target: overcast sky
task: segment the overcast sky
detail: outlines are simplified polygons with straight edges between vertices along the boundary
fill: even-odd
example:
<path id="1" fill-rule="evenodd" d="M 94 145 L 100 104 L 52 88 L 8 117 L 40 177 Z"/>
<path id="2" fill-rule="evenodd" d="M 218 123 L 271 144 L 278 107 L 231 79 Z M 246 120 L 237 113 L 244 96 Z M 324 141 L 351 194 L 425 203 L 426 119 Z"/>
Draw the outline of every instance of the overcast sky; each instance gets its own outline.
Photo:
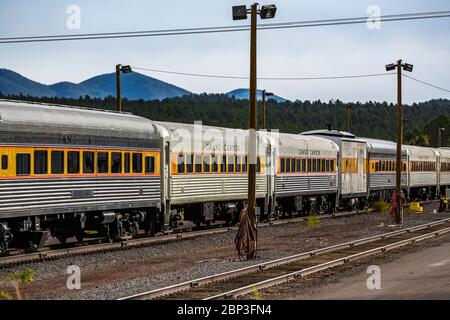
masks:
<path id="1" fill-rule="evenodd" d="M 258 32 L 258 75 L 262 77 L 301 77 L 377 73 L 384 72 L 384 65 L 401 58 L 415 66 L 412 76 L 450 89 L 450 18 L 382 23 L 380 30 L 369 30 L 365 24 L 293 29 L 267 30 Z M 249 66 L 249 32 L 138 38 L 16 44 L 0 44 L 0 67 L 11 69 L 33 80 L 48 84 L 63 81 L 79 82 L 98 74 L 113 72 L 116 63 L 129 64 L 134 66 L 185 72 L 248 76 Z M 248 24 L 232 20 L 231 5 L 250 4 L 243 1 L 207 0 L 159 0 L 114 0 L 58 0 L 0 0 L 0 37 L 146 30 Z M 273 0 L 278 8 L 276 18 L 267 22 L 278 22 L 366 16 L 368 6 L 379 5 L 382 15 L 404 13 L 450 10 L 450 2 L 446 0 L 391 0 L 373 1 L 361 0 L 321 1 Z M 339 99 L 343 101 L 396 101 L 395 77 L 315 81 L 258 81 L 258 88 L 265 88 L 283 97 L 294 100 Z M 207 92 L 226 92 L 236 88 L 248 87 L 248 80 L 207 79 L 142 72 L 196 93 Z M 404 79 L 404 101 L 408 103 L 437 98 L 450 98 L 450 94 Z M 69 16 L 66 12 L 69 5 L 78 5 L 81 11 L 81 28 L 70 30 L 66 25 Z"/>

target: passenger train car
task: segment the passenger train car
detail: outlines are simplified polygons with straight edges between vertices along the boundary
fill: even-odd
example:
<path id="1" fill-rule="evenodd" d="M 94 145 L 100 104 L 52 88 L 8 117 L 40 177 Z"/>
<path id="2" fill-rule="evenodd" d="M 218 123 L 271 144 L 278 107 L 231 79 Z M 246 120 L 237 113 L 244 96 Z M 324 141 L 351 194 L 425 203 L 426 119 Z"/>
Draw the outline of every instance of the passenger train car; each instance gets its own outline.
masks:
<path id="1" fill-rule="evenodd" d="M 326 139 L 311 136 L 307 136 L 279 133 L 278 138 L 279 140 L 276 157 L 275 183 L 274 198 L 278 208 L 282 213 L 287 214 L 294 212 L 298 212 L 309 213 L 312 202 L 316 205 L 319 212 L 328 213 L 334 212 L 338 195 L 338 175 L 337 171 L 338 155 L 338 148 L 337 144 Z"/>
<path id="2" fill-rule="evenodd" d="M 338 185 L 339 189 L 339 207 L 344 208 L 355 207 L 359 208 L 364 207 L 367 203 L 367 196 L 368 192 L 367 185 L 367 145 L 366 141 L 356 138 L 353 134 L 336 130 L 317 130 L 304 132 L 300 135 L 323 137 L 336 143 L 339 149 L 338 158 L 338 167 L 337 167 L 339 179 Z"/>
<path id="3" fill-rule="evenodd" d="M 119 238 L 125 231 L 136 233 L 139 228 L 151 231 L 158 210 L 161 206 L 160 188 L 161 182 L 159 161 L 160 155 L 160 138 L 147 120 L 128 114 L 40 104 L 0 100 L 0 148 L 1 164 L 0 187 L 0 243 L 3 249 L 11 240 L 23 246 L 31 242 L 38 244 L 45 240 L 47 230 L 62 242 L 73 235 L 82 240 L 84 229 L 94 229 L 111 239 Z"/>
<path id="4" fill-rule="evenodd" d="M 135 236 L 143 231 L 151 236 L 160 231 L 169 232 L 175 229 L 186 219 L 198 225 L 209 224 L 219 219 L 234 225 L 247 202 L 248 160 L 247 156 L 248 130 L 154 121 L 129 114 L 39 103 L 0 100 L 0 252 L 9 246 L 24 247 L 42 244 L 50 233 L 64 243 L 70 236 L 82 240 L 90 231 L 111 241 Z M 352 208 L 361 208 L 378 199 L 389 200 L 395 187 L 395 142 L 357 137 L 350 133 L 330 129 L 291 134 L 261 131 L 257 133 L 257 156 L 256 211 L 260 220 L 299 212 L 307 215 L 314 208 L 323 213 Z M 450 148 L 435 149 L 404 145 L 402 151 L 402 187 L 406 199 L 423 199 L 439 197 L 450 184 Z"/>
<path id="5" fill-rule="evenodd" d="M 247 179 L 248 163 L 247 155 L 248 135 L 246 130 L 205 126 L 200 125 L 160 122 L 154 122 L 155 131 L 163 138 L 165 144 L 163 171 L 165 179 L 162 196 L 164 200 L 167 218 L 166 223 L 173 227 L 177 226 L 179 221 L 184 219 L 192 221 L 198 225 L 202 223 L 209 224 L 217 218 L 222 218 L 231 223 L 237 222 L 241 211 L 247 198 Z M 266 158 L 268 154 L 268 144 L 266 138 L 261 135 L 257 135 L 258 142 L 256 192 L 257 205 L 264 210 L 267 194 Z"/>

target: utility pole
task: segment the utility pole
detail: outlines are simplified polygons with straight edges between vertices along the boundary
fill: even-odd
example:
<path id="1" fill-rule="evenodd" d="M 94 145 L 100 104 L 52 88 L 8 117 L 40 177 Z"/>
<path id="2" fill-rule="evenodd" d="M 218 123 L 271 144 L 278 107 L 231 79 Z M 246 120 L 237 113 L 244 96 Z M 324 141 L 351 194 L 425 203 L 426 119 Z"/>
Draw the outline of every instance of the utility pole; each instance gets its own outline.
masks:
<path id="1" fill-rule="evenodd" d="M 262 92 L 262 129 L 267 129 L 266 124 L 266 97 L 270 96 L 274 96 L 274 93 L 267 92 L 265 89 Z"/>
<path id="2" fill-rule="evenodd" d="M 405 63 L 406 64 L 402 64 L 401 58 L 396 64 L 392 64 L 386 65 L 386 71 L 391 71 L 397 68 L 397 122 L 396 131 L 397 139 L 396 162 L 396 205 L 397 203 L 395 218 L 395 224 L 403 224 L 403 208 L 401 194 L 402 155 L 401 153 L 402 147 L 403 124 L 402 117 L 402 68 L 406 71 L 412 72 L 413 68 L 413 65 Z"/>
<path id="3" fill-rule="evenodd" d="M 251 229 L 249 236 L 250 245 L 252 249 L 247 252 L 247 259 L 251 259 L 256 257 L 256 246 L 257 242 L 256 229 L 256 216 L 255 212 L 256 202 L 256 177 L 257 155 L 257 141 L 256 137 L 257 123 L 257 41 L 257 15 L 259 14 L 262 19 L 274 18 L 276 10 L 276 5 L 264 5 L 258 11 L 258 3 L 254 3 L 248 11 L 246 5 L 240 6 L 233 6 L 233 20 L 241 20 L 246 19 L 249 12 L 251 19 L 250 61 L 250 94 L 249 101 L 250 105 L 249 120 L 248 162 L 248 196 L 247 211 Z"/>
<path id="4" fill-rule="evenodd" d="M 129 65 L 122 66 L 121 64 L 117 64 L 116 67 L 116 91 L 117 95 L 116 97 L 117 111 L 122 112 L 122 107 L 121 88 L 121 72 L 125 73 L 129 73 L 133 71 Z"/>
<path id="5" fill-rule="evenodd" d="M 439 127 L 438 130 L 438 146 L 437 146 L 438 148 L 442 147 L 442 132 L 445 131 L 445 128 L 443 128 Z"/>
<path id="6" fill-rule="evenodd" d="M 117 91 L 116 97 L 117 111 L 121 112 L 122 110 L 121 91 L 120 74 L 120 70 L 121 66 L 122 65 L 118 64 L 116 66 L 116 93 Z"/>
<path id="7" fill-rule="evenodd" d="M 349 132 L 350 132 L 351 128 L 350 126 L 351 120 L 351 110 L 352 108 L 350 104 L 346 104 L 345 111 L 346 111 L 345 116 L 345 123 L 346 131 Z"/>
<path id="8" fill-rule="evenodd" d="M 400 224 L 403 223 L 403 208 L 401 200 L 401 171 L 402 157 L 401 153 L 402 145 L 403 125 L 402 118 L 402 80 L 401 65 L 402 61 L 398 59 L 397 66 L 397 139 L 396 162 L 396 187 L 397 205 L 396 224 Z"/>

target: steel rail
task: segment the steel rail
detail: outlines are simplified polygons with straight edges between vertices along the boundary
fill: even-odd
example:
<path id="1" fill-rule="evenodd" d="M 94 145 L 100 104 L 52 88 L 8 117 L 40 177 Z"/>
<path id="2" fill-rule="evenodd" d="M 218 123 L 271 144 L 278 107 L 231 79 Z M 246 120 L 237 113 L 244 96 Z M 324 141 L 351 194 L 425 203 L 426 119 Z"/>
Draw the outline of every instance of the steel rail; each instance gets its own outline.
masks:
<path id="1" fill-rule="evenodd" d="M 166 287 L 157 289 L 142 293 L 137 294 L 119 299 L 120 300 L 143 300 L 159 298 L 165 296 L 221 281 L 228 280 L 248 274 L 255 273 L 262 270 L 268 269 L 298 261 L 332 252 L 350 248 L 377 241 L 391 238 L 400 235 L 415 232 L 450 223 L 450 218 L 433 222 L 374 236 L 364 238 L 335 245 L 307 252 L 289 256 L 250 266 L 210 276 L 203 277 L 198 279 L 192 280 Z"/>
<path id="2" fill-rule="evenodd" d="M 446 228 L 396 242 L 358 253 L 344 257 L 306 268 L 284 275 L 272 278 L 223 293 L 206 298 L 202 300 L 227 299 L 236 299 L 237 297 L 245 295 L 258 290 L 281 284 L 315 273 L 338 266 L 347 264 L 348 262 L 356 260 L 395 249 L 417 242 L 432 238 L 450 232 L 450 227 Z"/>

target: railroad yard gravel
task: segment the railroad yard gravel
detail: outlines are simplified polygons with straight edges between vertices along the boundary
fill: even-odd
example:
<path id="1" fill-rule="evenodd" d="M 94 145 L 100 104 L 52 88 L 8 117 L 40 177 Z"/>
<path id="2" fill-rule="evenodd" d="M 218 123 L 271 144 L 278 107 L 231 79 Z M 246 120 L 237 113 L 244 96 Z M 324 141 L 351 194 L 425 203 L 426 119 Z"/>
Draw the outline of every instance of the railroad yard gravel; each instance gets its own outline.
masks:
<path id="1" fill-rule="evenodd" d="M 115 299 L 174 284 L 259 263 L 356 239 L 397 230 L 385 225 L 387 215 L 380 213 L 370 213 L 355 216 L 321 220 L 315 228 L 308 227 L 305 222 L 266 227 L 258 229 L 258 258 L 251 261 L 239 261 L 234 245 L 235 232 L 230 232 L 146 247 L 67 257 L 55 260 L 24 264 L 19 266 L 0 269 L 0 276 L 31 268 L 35 273 L 34 281 L 21 286 L 23 297 L 27 299 Z M 403 228 L 409 227 L 449 217 L 450 213 L 430 213 L 438 204 L 431 204 L 426 206 L 427 213 L 405 213 Z M 67 290 L 66 282 L 69 275 L 65 272 L 70 265 L 79 266 L 81 271 L 81 289 Z M 0 290 L 12 291 L 11 283 L 2 280 L 0 284 Z"/>

